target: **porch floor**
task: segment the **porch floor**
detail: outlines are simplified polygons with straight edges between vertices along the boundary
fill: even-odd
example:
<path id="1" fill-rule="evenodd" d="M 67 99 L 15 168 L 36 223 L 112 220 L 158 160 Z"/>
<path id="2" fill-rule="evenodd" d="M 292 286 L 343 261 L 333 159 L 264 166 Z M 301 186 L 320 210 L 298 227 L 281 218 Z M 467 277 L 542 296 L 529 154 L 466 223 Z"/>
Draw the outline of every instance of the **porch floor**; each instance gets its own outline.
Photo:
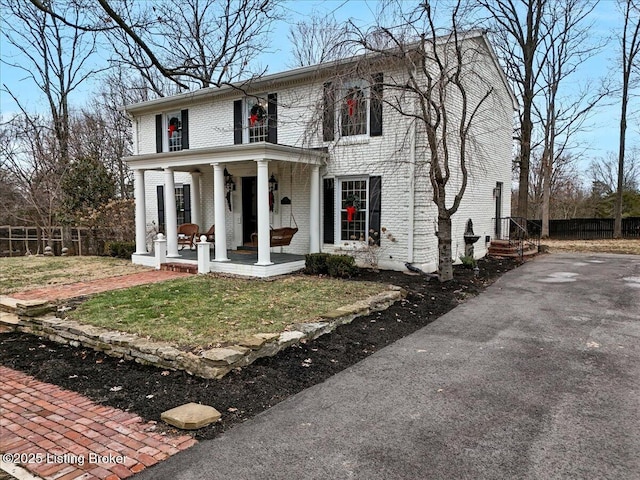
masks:
<path id="1" fill-rule="evenodd" d="M 256 250 L 227 250 L 227 256 L 230 261 L 220 262 L 213 260 L 214 252 L 212 247 L 211 252 L 210 273 L 221 273 L 251 277 L 271 277 L 299 271 L 305 267 L 305 255 L 270 252 L 271 265 L 255 265 L 258 258 Z M 179 251 L 180 257 L 168 257 L 165 262 L 172 263 L 197 264 L 197 250 L 184 249 Z M 154 256 L 150 254 L 134 254 L 132 258 L 133 263 L 154 266 Z"/>
<path id="2" fill-rule="evenodd" d="M 227 250 L 228 263 L 232 263 L 244 265 L 254 265 L 257 261 L 257 251 L 253 250 Z M 293 254 L 271 252 L 270 257 L 272 262 L 277 265 L 296 261 L 305 260 L 305 256 Z M 190 250 L 186 248 L 178 252 L 182 257 L 167 259 L 168 261 L 183 260 L 197 262 L 197 250 Z M 211 252 L 211 258 L 213 263 L 214 251 L 212 247 Z"/>

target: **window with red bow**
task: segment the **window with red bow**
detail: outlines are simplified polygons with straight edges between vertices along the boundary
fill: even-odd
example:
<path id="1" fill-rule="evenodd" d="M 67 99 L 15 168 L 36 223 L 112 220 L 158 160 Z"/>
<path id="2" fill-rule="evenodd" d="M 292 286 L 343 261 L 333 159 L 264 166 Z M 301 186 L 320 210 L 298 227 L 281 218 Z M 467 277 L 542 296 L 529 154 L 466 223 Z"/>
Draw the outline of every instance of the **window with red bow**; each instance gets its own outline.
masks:
<path id="1" fill-rule="evenodd" d="M 340 107 L 340 116 L 341 124 L 340 128 L 342 136 L 366 135 L 368 123 L 368 102 L 367 87 L 362 84 L 350 84 L 345 87 Z"/>

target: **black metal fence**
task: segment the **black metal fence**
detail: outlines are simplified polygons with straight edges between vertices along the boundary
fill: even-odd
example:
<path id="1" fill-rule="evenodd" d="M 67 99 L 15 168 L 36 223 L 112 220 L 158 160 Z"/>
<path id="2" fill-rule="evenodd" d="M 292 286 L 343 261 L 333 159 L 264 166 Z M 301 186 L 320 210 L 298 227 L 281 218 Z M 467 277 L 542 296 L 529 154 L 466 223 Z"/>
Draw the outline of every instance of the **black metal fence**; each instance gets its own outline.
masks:
<path id="1" fill-rule="evenodd" d="M 609 239 L 613 238 L 614 224 L 614 219 L 610 218 L 576 218 L 578 219 L 554 220 L 549 220 L 549 237 L 553 239 L 575 239 L 579 240 L 602 239 Z M 629 217 L 622 219 L 622 238 L 640 238 L 640 217 Z M 541 228 L 541 220 L 530 221 Z"/>

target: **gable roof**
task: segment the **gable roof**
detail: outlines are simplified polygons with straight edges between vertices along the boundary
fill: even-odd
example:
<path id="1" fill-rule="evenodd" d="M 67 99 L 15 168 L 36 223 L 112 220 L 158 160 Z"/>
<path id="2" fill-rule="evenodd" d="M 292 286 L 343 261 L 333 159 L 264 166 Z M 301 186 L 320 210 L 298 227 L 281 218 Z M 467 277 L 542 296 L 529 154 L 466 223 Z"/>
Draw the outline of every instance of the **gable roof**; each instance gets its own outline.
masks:
<path id="1" fill-rule="evenodd" d="M 382 54 L 366 53 L 335 61 L 297 68 L 230 83 L 217 87 L 209 87 L 188 91 L 183 93 L 129 105 L 121 109 L 132 115 L 179 108 L 206 99 L 227 96 L 244 96 L 248 90 L 264 90 L 279 85 L 313 79 L 327 78 L 334 74 L 336 70 L 355 64 L 367 58 L 373 60 Z M 518 109 L 519 104 L 493 49 L 484 31 L 472 30 L 457 36 L 461 40 L 479 38 L 484 45 L 495 67 L 498 71 L 503 83 L 511 98 L 514 110 Z M 437 38 L 435 42 L 445 43 L 451 36 L 444 35 Z"/>

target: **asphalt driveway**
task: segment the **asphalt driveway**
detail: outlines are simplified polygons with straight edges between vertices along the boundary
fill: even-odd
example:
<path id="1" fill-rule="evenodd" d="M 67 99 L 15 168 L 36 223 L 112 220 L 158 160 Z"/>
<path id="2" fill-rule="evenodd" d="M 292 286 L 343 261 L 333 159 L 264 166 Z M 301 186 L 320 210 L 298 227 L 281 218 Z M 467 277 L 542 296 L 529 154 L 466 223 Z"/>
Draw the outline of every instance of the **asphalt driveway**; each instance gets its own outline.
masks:
<path id="1" fill-rule="evenodd" d="M 139 474 L 134 478 L 159 480 L 322 479 L 640 479 L 640 256 L 595 254 L 556 254 L 542 256 L 507 274 L 478 297 L 473 298 L 426 327 L 320 384 L 296 395 L 216 439 L 203 442 Z"/>

